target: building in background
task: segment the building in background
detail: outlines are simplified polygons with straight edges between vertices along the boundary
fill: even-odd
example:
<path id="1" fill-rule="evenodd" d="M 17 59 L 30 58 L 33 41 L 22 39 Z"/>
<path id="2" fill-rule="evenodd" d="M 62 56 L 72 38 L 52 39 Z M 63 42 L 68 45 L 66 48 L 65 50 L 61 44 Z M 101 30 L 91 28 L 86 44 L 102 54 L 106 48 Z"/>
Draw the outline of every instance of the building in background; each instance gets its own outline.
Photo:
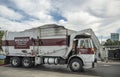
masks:
<path id="1" fill-rule="evenodd" d="M 119 41 L 119 33 L 111 33 L 111 40 L 114 41 Z"/>

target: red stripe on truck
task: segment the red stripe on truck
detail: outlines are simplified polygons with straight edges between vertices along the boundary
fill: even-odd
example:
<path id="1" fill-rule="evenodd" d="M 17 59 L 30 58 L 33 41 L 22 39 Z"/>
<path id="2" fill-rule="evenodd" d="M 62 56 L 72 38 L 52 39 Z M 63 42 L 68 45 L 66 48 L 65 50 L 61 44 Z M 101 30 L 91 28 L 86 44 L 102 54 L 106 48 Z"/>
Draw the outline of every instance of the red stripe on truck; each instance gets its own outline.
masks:
<path id="1" fill-rule="evenodd" d="M 94 54 L 94 49 L 92 48 L 77 48 L 77 50 L 78 50 L 80 54 Z"/>
<path id="2" fill-rule="evenodd" d="M 67 39 L 65 38 L 55 38 L 53 39 L 32 39 L 26 42 L 25 41 L 11 40 L 3 40 L 2 42 L 2 46 L 18 46 L 16 45 L 20 46 L 18 45 L 25 46 L 23 45 L 34 46 L 54 46 L 67 45 Z"/>
<path id="3" fill-rule="evenodd" d="M 38 42 L 41 43 L 38 45 L 43 46 L 49 46 L 62 45 L 67 45 L 67 43 L 66 38 L 60 38 L 62 39 L 58 38 L 60 39 L 42 39 Z"/>

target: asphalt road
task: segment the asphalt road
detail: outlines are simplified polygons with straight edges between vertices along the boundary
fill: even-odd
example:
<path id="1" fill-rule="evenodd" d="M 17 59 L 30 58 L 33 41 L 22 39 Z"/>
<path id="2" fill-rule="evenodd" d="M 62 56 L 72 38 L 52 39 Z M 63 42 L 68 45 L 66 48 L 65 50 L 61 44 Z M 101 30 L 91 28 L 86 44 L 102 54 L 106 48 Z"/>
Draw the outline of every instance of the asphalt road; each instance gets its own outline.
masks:
<path id="1" fill-rule="evenodd" d="M 55 66 L 51 65 L 47 66 L 49 65 L 45 65 L 40 67 L 27 68 L 19 67 L 20 68 L 11 67 L 10 65 L 0 66 L 0 77 L 120 77 L 120 62 L 110 62 L 106 63 L 102 62 L 98 62 L 98 63 L 94 69 L 85 70 L 84 72 L 72 72 L 68 69 L 66 65 L 59 65 Z"/>

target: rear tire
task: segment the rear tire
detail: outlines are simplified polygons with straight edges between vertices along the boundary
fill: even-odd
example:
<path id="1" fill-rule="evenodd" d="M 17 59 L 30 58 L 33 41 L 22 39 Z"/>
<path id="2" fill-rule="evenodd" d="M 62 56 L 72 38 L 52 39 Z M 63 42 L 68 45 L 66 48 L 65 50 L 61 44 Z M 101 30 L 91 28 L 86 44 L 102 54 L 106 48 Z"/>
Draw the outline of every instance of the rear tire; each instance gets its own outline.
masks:
<path id="1" fill-rule="evenodd" d="M 77 58 L 73 58 L 75 59 L 70 60 L 70 64 L 69 65 L 70 69 L 74 72 L 82 72 L 83 70 L 83 64 L 81 60 Z"/>
<path id="2" fill-rule="evenodd" d="M 33 66 L 32 59 L 28 57 L 25 57 L 22 59 L 22 63 L 23 67 L 28 68 L 32 67 Z"/>
<path id="3" fill-rule="evenodd" d="M 13 67 L 17 67 L 21 65 L 21 61 L 19 57 L 12 57 L 11 60 L 11 64 Z"/>

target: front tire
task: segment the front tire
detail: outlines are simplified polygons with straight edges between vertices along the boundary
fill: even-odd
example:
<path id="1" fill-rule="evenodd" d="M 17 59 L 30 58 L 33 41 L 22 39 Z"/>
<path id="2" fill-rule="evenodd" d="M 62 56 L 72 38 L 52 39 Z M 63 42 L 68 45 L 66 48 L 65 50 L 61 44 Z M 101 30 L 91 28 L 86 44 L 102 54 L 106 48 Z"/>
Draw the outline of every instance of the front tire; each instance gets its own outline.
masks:
<path id="1" fill-rule="evenodd" d="M 22 62 L 23 67 L 30 68 L 28 67 L 32 67 L 33 63 L 32 64 L 32 59 L 28 57 L 24 57 L 22 61 Z"/>
<path id="2" fill-rule="evenodd" d="M 83 64 L 81 60 L 76 58 L 72 59 L 71 58 L 69 66 L 72 71 L 75 72 L 82 72 L 83 70 Z"/>
<path id="3" fill-rule="evenodd" d="M 21 61 L 19 57 L 12 57 L 11 60 L 11 64 L 13 67 L 17 67 L 21 65 Z"/>

